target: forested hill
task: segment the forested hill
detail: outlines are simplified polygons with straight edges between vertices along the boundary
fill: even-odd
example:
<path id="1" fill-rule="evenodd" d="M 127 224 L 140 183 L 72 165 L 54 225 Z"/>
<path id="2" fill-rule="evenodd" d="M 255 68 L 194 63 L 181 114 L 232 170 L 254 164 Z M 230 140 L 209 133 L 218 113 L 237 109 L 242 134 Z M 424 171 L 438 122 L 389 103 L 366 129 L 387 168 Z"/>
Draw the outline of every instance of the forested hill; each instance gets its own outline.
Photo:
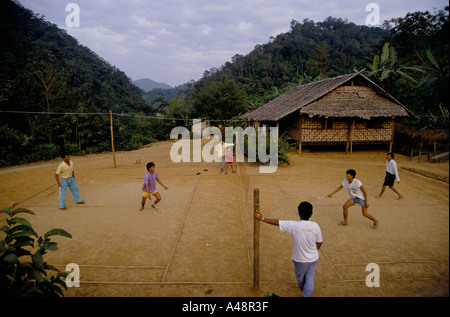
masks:
<path id="1" fill-rule="evenodd" d="M 322 22 L 316 22 L 306 19 L 301 23 L 295 20 L 291 21 L 289 31 L 270 38 L 268 43 L 255 46 L 254 50 L 245 56 L 237 54 L 231 58 L 231 62 L 227 62 L 219 68 L 212 68 L 204 73 L 204 80 L 219 80 L 225 78 L 231 78 L 242 84 L 251 100 L 258 105 L 265 103 L 287 87 L 320 78 L 330 77 L 352 72 L 354 68 L 360 68 L 367 62 L 363 59 L 373 56 L 375 49 L 390 35 L 387 30 L 377 27 L 359 26 L 346 20 L 329 17 Z"/>
<path id="2" fill-rule="evenodd" d="M 77 40 L 55 25 L 30 11 L 11 1 L 1 1 L 0 18 L 2 44 L 0 50 L 0 63 L 2 87 L 15 87 L 2 92 L 3 97 L 9 99 L 12 104 L 31 107 L 35 110 L 47 110 L 43 105 L 36 102 L 38 95 L 42 94 L 42 82 L 34 80 L 39 72 L 45 75 L 53 74 L 55 80 L 52 95 L 53 99 L 50 103 L 51 111 L 73 111 L 81 107 L 84 111 L 103 110 L 125 111 L 145 107 L 140 91 L 122 71 L 110 64 L 88 48 L 79 44 Z M 116 108 L 120 103 L 121 109 Z M 26 91 L 26 97 L 22 94 Z"/>
<path id="3" fill-rule="evenodd" d="M 245 112 L 252 106 L 261 106 L 293 86 L 366 68 L 365 75 L 379 84 L 421 118 L 421 124 L 426 127 L 448 126 L 449 88 L 449 28 L 448 7 L 434 14 L 427 12 L 408 13 L 405 17 L 392 20 L 381 28 L 359 26 L 346 20 L 329 17 L 323 22 L 291 20 L 289 31 L 271 38 L 268 43 L 258 45 L 247 55 L 235 55 L 221 66 L 205 71 L 202 79 L 170 89 L 153 90 L 145 94 L 120 70 L 106 61 L 53 24 L 12 0 L 0 0 L 0 167 L 55 158 L 62 149 L 79 154 L 111 150 L 109 110 L 113 111 L 115 150 L 132 150 L 154 141 L 167 139 L 172 128 L 178 125 L 188 126 L 192 118 L 208 117 L 215 122 L 229 120 Z"/>
<path id="4" fill-rule="evenodd" d="M 150 79 L 146 78 L 142 78 L 135 81 L 133 81 L 133 83 L 145 92 L 152 91 L 150 90 L 157 89 L 168 89 L 172 88 L 171 86 L 165 83 L 156 82 Z"/>
<path id="5" fill-rule="evenodd" d="M 106 145 L 109 137 L 109 116 L 100 116 L 84 115 L 80 116 L 60 115 L 58 113 L 107 113 L 111 110 L 115 113 L 148 113 L 150 106 L 144 99 L 140 89 L 134 85 L 125 73 L 110 64 L 88 48 L 79 44 L 77 40 L 58 27 L 12 0 L 1 0 L 0 5 L 0 111 L 0 150 L 4 161 L 10 161 L 9 152 L 15 157 L 19 156 L 31 161 L 37 158 L 30 157 L 37 151 L 35 147 L 44 144 L 52 144 L 52 150 L 66 146 L 74 148 L 78 151 L 92 151 L 110 149 L 110 145 Z M 117 140 L 119 149 L 128 147 L 129 142 L 118 133 Z M 136 128 L 128 124 L 125 132 Z M 5 112 L 5 111 L 28 112 L 26 114 Z M 147 137 L 147 142 L 157 137 Z M 0 155 L 0 167 L 3 159 Z"/>

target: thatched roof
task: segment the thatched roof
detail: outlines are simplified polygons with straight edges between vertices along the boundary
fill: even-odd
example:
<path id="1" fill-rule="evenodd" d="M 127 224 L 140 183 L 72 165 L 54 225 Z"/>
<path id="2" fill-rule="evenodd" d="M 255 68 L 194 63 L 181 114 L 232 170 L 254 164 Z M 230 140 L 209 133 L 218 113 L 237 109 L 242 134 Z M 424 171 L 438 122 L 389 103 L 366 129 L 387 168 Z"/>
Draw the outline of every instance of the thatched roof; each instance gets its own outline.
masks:
<path id="1" fill-rule="evenodd" d="M 295 87 L 260 107 L 244 114 L 240 118 L 244 120 L 253 121 L 277 121 L 296 111 L 311 117 L 316 116 L 341 117 L 357 117 L 365 119 L 369 119 L 373 117 L 406 117 L 415 115 L 399 102 L 380 87 L 359 72 L 351 74 L 343 75 Z"/>

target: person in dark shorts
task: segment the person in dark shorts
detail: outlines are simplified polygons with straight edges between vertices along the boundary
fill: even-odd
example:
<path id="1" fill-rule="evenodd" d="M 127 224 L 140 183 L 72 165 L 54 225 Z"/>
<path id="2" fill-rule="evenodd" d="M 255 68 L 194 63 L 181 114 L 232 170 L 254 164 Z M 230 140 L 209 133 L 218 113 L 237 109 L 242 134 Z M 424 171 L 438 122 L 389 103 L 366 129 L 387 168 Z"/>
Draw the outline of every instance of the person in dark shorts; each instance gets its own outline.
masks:
<path id="1" fill-rule="evenodd" d="M 386 171 L 385 178 L 380 194 L 376 197 L 378 198 L 382 198 L 383 193 L 384 193 L 387 186 L 397 194 L 399 199 L 403 198 L 403 197 L 394 186 L 395 181 L 396 179 L 398 183 L 400 183 L 400 179 L 397 168 L 397 164 L 394 159 L 394 153 L 390 152 L 388 154 L 387 152 Z"/>

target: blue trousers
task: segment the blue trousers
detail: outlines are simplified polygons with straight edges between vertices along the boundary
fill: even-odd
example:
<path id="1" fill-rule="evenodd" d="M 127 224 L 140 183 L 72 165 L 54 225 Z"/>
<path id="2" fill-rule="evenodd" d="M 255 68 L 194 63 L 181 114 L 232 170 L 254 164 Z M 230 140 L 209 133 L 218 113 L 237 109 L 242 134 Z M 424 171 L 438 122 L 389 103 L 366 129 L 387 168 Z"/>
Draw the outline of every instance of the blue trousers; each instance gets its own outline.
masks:
<path id="1" fill-rule="evenodd" d="M 302 263 L 294 261 L 295 273 L 299 286 L 303 293 L 303 297 L 311 297 L 313 292 L 314 286 L 314 279 L 316 267 L 318 260 L 313 262 L 308 262 Z"/>
<path id="2" fill-rule="evenodd" d="M 222 158 L 221 156 L 220 167 L 222 170 L 225 166 L 226 165 L 225 156 L 223 156 Z"/>
<path id="3" fill-rule="evenodd" d="M 72 194 L 72 195 L 77 203 L 81 202 L 82 200 L 79 194 L 79 189 L 74 178 L 70 177 L 71 178 L 60 178 L 60 185 L 61 183 L 60 192 L 59 208 L 61 208 L 65 207 L 65 199 L 67 191 L 67 188 L 69 188 Z"/>

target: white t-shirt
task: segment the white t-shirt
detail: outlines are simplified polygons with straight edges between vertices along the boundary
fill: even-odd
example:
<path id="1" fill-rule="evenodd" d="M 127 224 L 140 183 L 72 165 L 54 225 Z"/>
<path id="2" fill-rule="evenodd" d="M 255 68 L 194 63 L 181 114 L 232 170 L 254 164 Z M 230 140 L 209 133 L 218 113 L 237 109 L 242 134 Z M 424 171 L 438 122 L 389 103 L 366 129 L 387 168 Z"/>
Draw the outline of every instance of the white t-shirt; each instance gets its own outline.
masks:
<path id="1" fill-rule="evenodd" d="M 396 176 L 396 180 L 399 182 L 400 182 L 400 178 L 399 176 L 396 162 L 392 159 L 389 161 L 388 159 L 386 162 L 386 170 L 387 172 Z"/>
<path id="2" fill-rule="evenodd" d="M 223 147 L 222 143 L 218 143 L 214 148 L 215 148 L 215 152 L 216 156 L 217 157 L 221 159 L 224 154 Z"/>
<path id="3" fill-rule="evenodd" d="M 313 262 L 319 260 L 319 255 L 316 243 L 322 243 L 322 238 L 321 231 L 319 226 L 316 222 L 310 221 L 295 221 L 291 220 L 287 221 L 283 221 L 279 220 L 279 226 L 281 231 L 291 233 L 293 240 L 293 246 L 292 259 L 297 262 Z"/>
<path id="4" fill-rule="evenodd" d="M 360 188 L 362 186 L 362 182 L 359 180 L 355 178 L 354 178 L 351 184 L 349 183 L 347 179 L 345 179 L 342 181 L 342 185 L 347 191 L 349 195 L 353 198 L 355 198 L 355 197 L 360 199 L 365 200 L 364 194 Z"/>
<path id="5" fill-rule="evenodd" d="M 215 152 L 217 156 L 217 157 L 221 159 L 224 155 L 225 156 L 227 148 L 235 145 L 232 143 L 219 143 L 213 148 L 215 148 Z"/>

